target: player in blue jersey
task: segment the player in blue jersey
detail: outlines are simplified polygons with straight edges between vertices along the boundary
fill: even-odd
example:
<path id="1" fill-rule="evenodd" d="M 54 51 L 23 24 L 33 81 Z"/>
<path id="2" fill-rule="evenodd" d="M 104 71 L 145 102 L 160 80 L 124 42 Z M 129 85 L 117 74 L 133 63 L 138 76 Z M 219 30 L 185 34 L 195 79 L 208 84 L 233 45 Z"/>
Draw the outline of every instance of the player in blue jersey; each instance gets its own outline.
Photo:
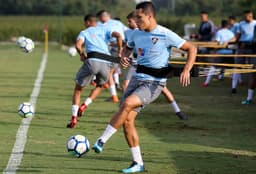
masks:
<path id="1" fill-rule="evenodd" d="M 108 75 L 110 71 L 111 62 L 106 58 L 110 57 L 110 53 L 108 49 L 107 41 L 110 37 L 114 37 L 117 39 L 118 47 L 120 51 L 119 54 L 121 53 L 122 45 L 122 39 L 119 33 L 97 27 L 96 17 L 89 14 L 84 17 L 84 21 L 86 29 L 81 31 L 77 38 L 76 45 L 77 50 L 80 55 L 81 61 L 83 61 L 83 64 L 77 73 L 75 79 L 76 84 L 74 90 L 73 94 L 72 111 L 72 117 L 70 123 L 66 124 L 68 128 L 74 128 L 77 123 L 77 118 L 79 109 L 80 99 L 83 87 L 87 86 L 92 80 L 95 75 L 96 77 L 96 85 L 95 89 L 91 92 L 89 96 L 85 102 L 87 104 L 91 103 L 101 92 L 104 84 L 108 81 Z M 86 54 L 84 53 L 83 46 L 86 50 Z"/>
<path id="2" fill-rule="evenodd" d="M 124 77 L 123 82 L 122 88 L 123 92 L 125 91 L 133 75 L 136 71 L 137 67 L 137 53 L 136 49 L 133 49 L 133 55 L 134 56 L 130 57 L 130 65 Z M 182 120 L 187 120 L 188 118 L 188 116 L 183 112 L 182 112 L 180 108 L 176 102 L 172 93 L 170 92 L 166 86 L 165 86 L 162 91 L 162 93 L 165 97 L 168 102 L 175 112 L 176 115 Z M 133 32 L 138 29 L 136 22 L 136 13 L 134 12 L 130 12 L 127 17 L 128 25 L 129 29 L 125 31 L 125 34 L 126 42 L 128 42 L 132 36 Z"/>
<path id="3" fill-rule="evenodd" d="M 254 20 L 253 16 L 253 12 L 248 10 L 244 12 L 245 18 L 245 20 L 241 22 L 240 21 L 239 33 L 240 31 L 239 45 L 238 54 L 255 54 L 256 50 L 256 20 Z M 241 102 L 243 105 L 247 105 L 252 103 L 253 95 L 254 97 L 254 92 L 256 85 L 256 75 L 255 73 L 251 73 L 251 75 L 248 86 L 248 94 L 246 99 Z M 247 62 L 250 64 L 252 64 L 255 66 L 252 68 L 256 69 L 256 59 L 255 57 L 253 58 L 248 58 Z M 238 63 L 243 63 L 245 62 L 245 58 L 243 59 L 237 59 Z"/>
<path id="4" fill-rule="evenodd" d="M 226 46 L 229 44 L 227 43 L 231 43 L 236 41 L 236 38 L 233 32 L 228 29 L 228 21 L 226 20 L 222 20 L 221 23 L 221 29 L 217 31 L 216 35 L 215 36 L 215 41 L 219 43 L 218 44 Z M 204 87 L 208 87 L 209 84 L 212 78 L 215 73 L 216 69 L 215 66 L 211 66 L 209 72 L 205 81 L 201 86 Z M 226 49 L 220 49 L 216 50 L 216 54 L 233 54 L 233 50 L 225 48 Z M 214 63 L 222 63 L 224 59 L 222 58 L 214 58 Z M 219 79 L 223 78 L 222 77 L 222 74 L 221 73 Z"/>
<path id="5" fill-rule="evenodd" d="M 161 93 L 163 88 L 166 84 L 167 79 L 166 75 L 169 71 L 168 63 L 171 47 L 176 47 L 188 51 L 188 60 L 180 76 L 180 82 L 182 86 L 188 86 L 190 83 L 190 71 L 195 61 L 197 51 L 195 46 L 184 40 L 172 31 L 157 24 L 155 16 L 155 8 L 152 2 L 146 1 L 136 5 L 136 22 L 140 30 L 136 30 L 123 51 L 121 59 L 121 65 L 125 68 L 130 65 L 129 56 L 135 48 L 138 54 L 137 58 L 138 62 L 136 73 L 133 76 L 121 100 L 119 111 L 115 114 L 113 116 L 106 129 L 93 146 L 94 152 L 101 153 L 103 150 L 103 146 L 117 130 L 119 128 L 123 126 L 126 139 L 133 157 L 133 161 L 130 167 L 122 170 L 123 173 L 130 173 L 141 172 L 145 170 L 141 154 L 139 143 L 139 137 L 134 123 L 137 116 L 142 107 L 154 101 Z"/>
<path id="6" fill-rule="evenodd" d="M 122 36 L 123 42 L 125 38 L 124 32 L 127 28 L 123 23 L 117 20 L 111 19 L 111 17 L 109 13 L 105 10 L 102 10 L 97 13 L 97 15 L 99 20 L 98 25 L 99 26 L 103 28 L 106 28 L 119 33 Z M 109 86 L 112 101 L 116 103 L 117 102 L 119 101 L 116 90 L 116 84 L 118 88 L 119 86 L 119 75 L 120 71 L 119 64 L 115 63 L 113 63 L 112 66 L 109 79 Z M 110 38 L 108 42 L 111 55 L 116 56 L 117 56 L 116 38 Z"/>
<path id="7" fill-rule="evenodd" d="M 253 15 L 252 11 L 246 10 L 248 11 L 244 11 L 244 20 L 239 23 L 238 34 L 238 43 L 239 47 L 237 51 L 237 54 L 252 54 L 253 52 L 254 45 L 253 44 L 254 33 L 254 29 L 256 25 L 256 20 L 253 19 Z M 232 92 L 233 94 L 237 92 L 237 87 L 238 81 L 241 77 L 241 74 L 237 73 L 235 74 L 233 74 L 232 83 Z M 242 64 L 246 62 L 246 59 L 249 64 L 255 64 L 256 59 L 255 58 L 236 58 L 235 61 L 235 63 Z M 250 93 L 252 92 L 250 88 L 248 90 L 248 93 L 252 94 Z M 250 103 L 250 101 L 248 102 L 246 101 L 242 103 Z"/>
<path id="8" fill-rule="evenodd" d="M 229 25 L 228 29 L 229 27 L 229 31 L 230 29 L 236 36 L 238 33 L 239 28 L 239 24 L 240 23 L 236 22 L 236 17 L 234 16 L 229 16 L 228 21 Z"/>

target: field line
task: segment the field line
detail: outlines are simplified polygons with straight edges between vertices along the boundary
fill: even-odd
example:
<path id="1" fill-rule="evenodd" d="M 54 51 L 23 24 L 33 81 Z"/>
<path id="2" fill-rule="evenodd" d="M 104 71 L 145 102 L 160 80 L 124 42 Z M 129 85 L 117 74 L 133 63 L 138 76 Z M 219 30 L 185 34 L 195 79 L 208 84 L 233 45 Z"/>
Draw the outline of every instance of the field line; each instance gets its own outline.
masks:
<path id="1" fill-rule="evenodd" d="M 27 139 L 27 134 L 29 127 L 31 121 L 33 117 L 27 117 L 29 118 L 24 118 L 21 123 L 16 135 L 16 140 L 13 148 L 7 165 L 3 172 L 3 174 L 15 174 L 22 160 L 25 147 Z M 45 53 L 44 52 L 40 67 L 38 71 L 37 77 L 35 81 L 33 90 L 30 97 L 30 102 L 34 107 L 35 111 L 36 109 L 36 104 L 37 98 L 40 92 L 41 84 L 46 66 L 48 55 Z"/>

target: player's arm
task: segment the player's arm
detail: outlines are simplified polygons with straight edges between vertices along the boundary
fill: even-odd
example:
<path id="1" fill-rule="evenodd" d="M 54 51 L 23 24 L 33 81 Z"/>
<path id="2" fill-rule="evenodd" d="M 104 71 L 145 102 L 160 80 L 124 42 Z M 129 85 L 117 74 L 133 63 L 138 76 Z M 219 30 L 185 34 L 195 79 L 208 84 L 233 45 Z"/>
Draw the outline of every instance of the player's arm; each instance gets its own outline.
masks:
<path id="1" fill-rule="evenodd" d="M 86 59 L 86 58 L 83 47 L 84 43 L 84 40 L 80 38 L 80 40 L 79 38 L 76 42 L 75 48 L 76 46 L 77 52 L 78 52 L 80 56 L 80 60 L 83 61 Z"/>
<path id="2" fill-rule="evenodd" d="M 117 40 L 118 53 L 119 57 L 121 57 L 122 47 L 123 42 L 122 41 L 122 37 L 120 33 L 116 32 L 112 32 L 111 36 L 116 38 Z"/>
<path id="3" fill-rule="evenodd" d="M 130 65 L 130 61 L 129 57 L 133 51 L 133 48 L 129 48 L 127 45 L 123 50 L 122 52 L 121 59 L 120 63 L 121 65 L 124 69 L 128 67 Z"/>
<path id="4" fill-rule="evenodd" d="M 196 59 L 197 51 L 196 47 L 192 44 L 191 43 L 186 41 L 180 48 L 181 49 L 188 52 L 187 61 L 184 67 L 183 71 L 180 76 L 180 82 L 182 86 L 188 86 L 190 83 L 190 72 Z"/>

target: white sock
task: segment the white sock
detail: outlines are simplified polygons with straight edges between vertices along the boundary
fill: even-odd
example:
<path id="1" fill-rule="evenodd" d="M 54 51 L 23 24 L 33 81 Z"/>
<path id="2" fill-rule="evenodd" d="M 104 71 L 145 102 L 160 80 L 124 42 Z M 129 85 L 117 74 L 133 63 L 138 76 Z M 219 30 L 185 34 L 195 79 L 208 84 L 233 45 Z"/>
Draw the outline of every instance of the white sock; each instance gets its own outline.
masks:
<path id="1" fill-rule="evenodd" d="M 237 74 L 239 75 L 238 78 L 238 82 L 241 83 L 242 83 L 242 78 L 241 74 Z"/>
<path id="2" fill-rule="evenodd" d="M 117 94 L 115 85 L 110 85 L 110 89 L 109 87 L 111 95 L 112 96 L 116 96 Z"/>
<path id="3" fill-rule="evenodd" d="M 213 75 L 214 75 L 215 69 L 215 67 L 213 66 L 211 66 L 206 79 L 204 83 L 207 84 L 209 84 L 211 80 Z"/>
<path id="4" fill-rule="evenodd" d="M 238 82 L 240 74 L 236 74 L 238 73 L 234 74 L 233 73 L 232 84 L 232 89 L 237 87 Z"/>
<path id="5" fill-rule="evenodd" d="M 115 84 L 119 84 L 119 76 L 118 72 L 117 72 L 113 74 L 113 77 Z"/>
<path id="6" fill-rule="evenodd" d="M 175 112 L 176 113 L 181 111 L 175 100 L 174 101 L 170 103 L 173 108 Z"/>
<path id="7" fill-rule="evenodd" d="M 142 154 L 141 156 L 140 146 L 135 146 L 137 147 L 131 147 L 130 149 L 133 159 L 133 161 L 137 162 L 139 165 L 143 165 Z"/>
<path id="8" fill-rule="evenodd" d="M 106 143 L 109 139 L 117 130 L 118 129 L 116 129 L 109 124 L 108 125 L 103 133 L 101 137 L 98 138 L 101 139 L 103 143 Z"/>
<path id="9" fill-rule="evenodd" d="M 78 109 L 79 109 L 79 105 L 72 105 L 72 116 L 73 116 L 77 117 Z"/>
<path id="10" fill-rule="evenodd" d="M 254 91 L 253 89 L 248 89 L 248 93 L 247 100 L 252 100 L 253 99 Z"/>
<path id="11" fill-rule="evenodd" d="M 91 98 L 87 97 L 89 98 L 86 98 L 85 102 L 84 102 L 86 106 L 89 106 L 92 102 Z"/>

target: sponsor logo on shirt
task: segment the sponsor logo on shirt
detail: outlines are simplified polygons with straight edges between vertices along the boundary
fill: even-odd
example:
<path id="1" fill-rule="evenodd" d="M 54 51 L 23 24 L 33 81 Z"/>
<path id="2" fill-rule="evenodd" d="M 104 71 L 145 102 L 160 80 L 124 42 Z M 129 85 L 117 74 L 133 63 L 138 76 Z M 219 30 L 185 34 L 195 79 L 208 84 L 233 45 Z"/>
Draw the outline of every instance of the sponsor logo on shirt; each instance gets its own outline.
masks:
<path id="1" fill-rule="evenodd" d="M 155 44 L 157 43 L 158 39 L 159 38 L 153 37 L 152 39 L 152 43 Z"/>

